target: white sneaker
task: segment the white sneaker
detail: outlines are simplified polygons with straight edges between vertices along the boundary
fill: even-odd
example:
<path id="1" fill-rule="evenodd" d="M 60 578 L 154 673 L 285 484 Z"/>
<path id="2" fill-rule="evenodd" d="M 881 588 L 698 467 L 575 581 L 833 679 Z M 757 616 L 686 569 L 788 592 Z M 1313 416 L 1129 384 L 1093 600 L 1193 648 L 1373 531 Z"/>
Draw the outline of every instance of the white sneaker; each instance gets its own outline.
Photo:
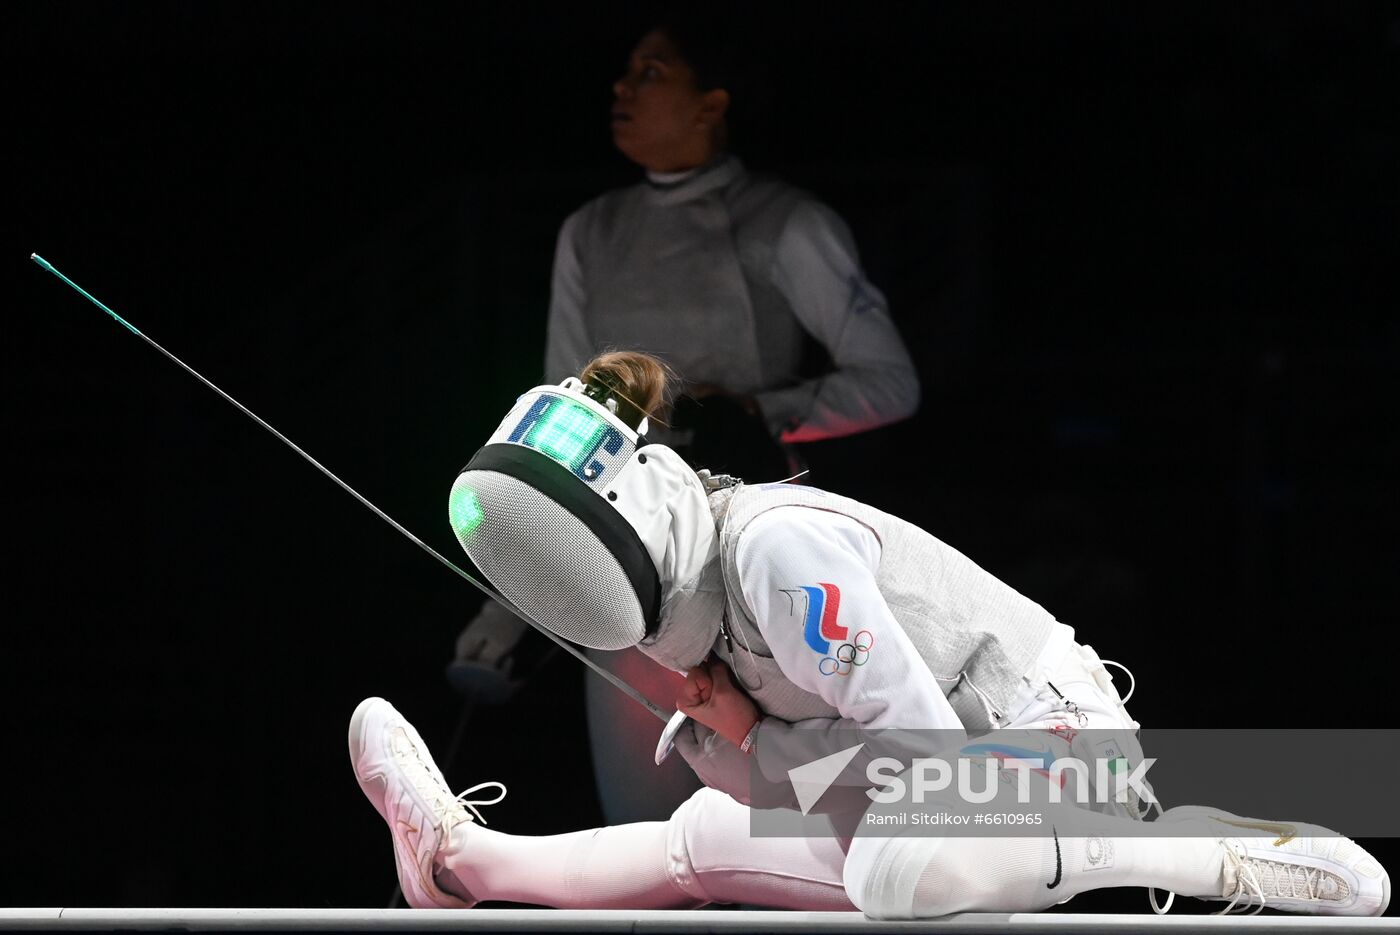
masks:
<path id="1" fill-rule="evenodd" d="M 1158 822 L 1197 821 L 1219 830 L 1225 852 L 1222 896 L 1203 898 L 1230 902 L 1221 914 L 1253 906 L 1257 912 L 1265 907 L 1314 915 L 1381 916 L 1387 909 L 1390 896 L 1390 877 L 1375 858 L 1349 839 L 1316 825 L 1246 819 L 1221 810 L 1198 806 L 1181 806 L 1164 811 Z"/>
<path id="2" fill-rule="evenodd" d="M 450 840 L 453 829 L 461 823 L 482 819 L 475 806 L 495 804 L 505 797 L 505 786 L 497 782 L 483 783 L 454 796 L 417 731 L 389 702 L 373 696 L 359 703 L 352 717 L 348 736 L 350 757 L 360 787 L 390 828 L 399 882 L 406 902 L 414 908 L 469 908 L 475 904 L 440 889 L 433 880 L 435 854 Z M 500 786 L 500 795 L 491 801 L 468 801 L 464 797 L 488 786 Z"/>

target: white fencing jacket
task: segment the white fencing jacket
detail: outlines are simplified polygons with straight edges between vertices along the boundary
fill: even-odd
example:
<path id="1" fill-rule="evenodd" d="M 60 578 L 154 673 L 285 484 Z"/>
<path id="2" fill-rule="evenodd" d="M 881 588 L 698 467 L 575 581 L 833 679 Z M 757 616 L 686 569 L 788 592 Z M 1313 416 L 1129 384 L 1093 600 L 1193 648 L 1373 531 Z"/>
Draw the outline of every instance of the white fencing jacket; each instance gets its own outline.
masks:
<path id="1" fill-rule="evenodd" d="M 707 499 L 717 527 L 717 542 L 705 551 L 714 558 L 682 588 L 671 582 L 659 631 L 638 647 L 661 664 L 683 673 L 712 653 L 726 663 L 766 717 L 759 731 L 760 747 L 778 742 L 789 726 L 836 728 L 983 731 L 1009 723 L 1026 677 L 1053 639 L 1068 648 L 1074 632 L 1043 608 L 920 527 L 857 501 L 807 486 L 787 484 L 737 485 L 713 491 Z"/>
<path id="2" fill-rule="evenodd" d="M 667 361 L 687 383 L 709 383 L 756 398 L 771 431 L 784 442 L 807 442 L 850 434 L 907 418 L 918 406 L 919 382 L 912 360 L 889 314 L 884 296 L 864 277 L 849 229 L 835 212 L 804 191 L 775 180 L 750 175 L 736 157 L 728 156 L 675 180 L 659 176 L 605 194 L 584 205 L 563 223 L 557 240 L 547 331 L 546 380 L 553 383 L 575 374 L 600 351 L 618 348 L 641 350 Z M 835 369 L 809 380 L 800 376 L 804 330 L 826 348 Z M 652 440 L 667 442 L 662 430 Z"/>

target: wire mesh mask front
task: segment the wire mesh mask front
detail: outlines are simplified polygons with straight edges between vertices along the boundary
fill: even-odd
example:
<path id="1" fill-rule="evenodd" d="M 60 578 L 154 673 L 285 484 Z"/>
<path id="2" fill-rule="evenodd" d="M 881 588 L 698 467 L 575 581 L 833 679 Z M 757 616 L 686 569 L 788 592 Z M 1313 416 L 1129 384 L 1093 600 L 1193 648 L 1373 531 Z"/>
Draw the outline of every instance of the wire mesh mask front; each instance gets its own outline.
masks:
<path id="1" fill-rule="evenodd" d="M 470 495 L 480 515 L 475 523 L 452 523 L 459 542 L 481 573 L 516 606 L 559 636 L 591 649 L 614 650 L 635 646 L 646 635 L 645 618 L 632 584 L 618 560 L 582 521 L 535 488 L 509 475 L 487 470 L 471 470 L 460 474 L 453 486 L 452 501 Z"/>

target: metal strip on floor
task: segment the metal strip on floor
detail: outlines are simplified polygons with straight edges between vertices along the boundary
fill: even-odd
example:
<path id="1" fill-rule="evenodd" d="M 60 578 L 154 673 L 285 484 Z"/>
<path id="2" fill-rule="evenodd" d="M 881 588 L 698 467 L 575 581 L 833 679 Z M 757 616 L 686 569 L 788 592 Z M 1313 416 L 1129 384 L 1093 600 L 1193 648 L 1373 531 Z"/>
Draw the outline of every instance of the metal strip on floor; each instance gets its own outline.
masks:
<path id="1" fill-rule="evenodd" d="M 1088 933 L 1092 935 L 1115 933 L 1221 933 L 1226 932 L 1271 933 L 1400 933 L 1400 918 L 1337 918 L 1274 914 L 1250 916 L 1036 913 L 963 913 L 930 920 L 891 922 L 869 920 L 856 912 L 802 912 L 735 910 L 663 911 L 511 909 L 435 910 L 386 909 L 226 909 L 0 908 L 0 930 L 254 932 L 285 931 L 521 933 L 655 933 L 659 935 L 717 933 L 833 933 L 930 932 L 942 935 L 1005 933 Z"/>

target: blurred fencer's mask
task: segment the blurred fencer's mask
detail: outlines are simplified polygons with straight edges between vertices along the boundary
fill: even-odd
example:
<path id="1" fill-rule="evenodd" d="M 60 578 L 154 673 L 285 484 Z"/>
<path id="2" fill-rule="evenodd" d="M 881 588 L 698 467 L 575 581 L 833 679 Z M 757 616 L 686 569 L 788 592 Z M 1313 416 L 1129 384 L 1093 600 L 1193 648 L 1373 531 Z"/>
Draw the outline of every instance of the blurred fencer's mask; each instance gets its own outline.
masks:
<path id="1" fill-rule="evenodd" d="M 672 597 L 694 587 L 717 554 L 717 537 L 700 478 L 673 449 L 645 442 L 646 419 L 636 432 L 614 414 L 615 402 L 591 399 L 580 381 L 572 377 L 557 385 L 538 386 L 521 396 L 489 439 L 458 476 L 450 494 L 449 513 L 454 532 L 473 563 L 506 598 L 555 634 L 586 647 L 611 651 L 633 646 L 656 634 Z"/>

